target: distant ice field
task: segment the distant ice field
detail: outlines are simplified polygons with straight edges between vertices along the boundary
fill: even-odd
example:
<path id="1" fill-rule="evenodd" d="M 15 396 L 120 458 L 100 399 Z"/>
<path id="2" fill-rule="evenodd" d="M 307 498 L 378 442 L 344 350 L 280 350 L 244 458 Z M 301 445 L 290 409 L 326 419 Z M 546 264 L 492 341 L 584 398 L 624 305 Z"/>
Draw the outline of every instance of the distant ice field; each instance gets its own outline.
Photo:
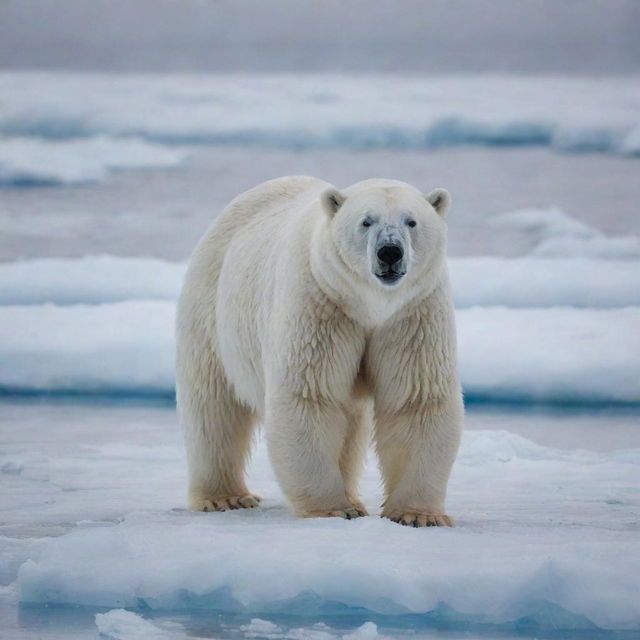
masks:
<path id="1" fill-rule="evenodd" d="M 183 261 L 210 220 L 238 193 L 264 180 L 286 174 L 314 174 L 342 186 L 373 176 L 401 178 L 425 190 L 444 185 L 455 195 L 449 242 L 453 255 L 493 254 L 512 256 L 527 250 L 529 234 L 484 225 L 487 216 L 521 209 L 556 207 L 597 229 L 618 236 L 640 230 L 635 204 L 639 198 L 636 159 L 640 129 L 640 79 L 635 76 L 604 77 L 456 76 L 426 77 L 307 75 L 137 75 L 0 72 L 0 186 L 1 259 L 92 254 L 149 255 Z M 574 247 L 549 245 L 545 251 L 576 256 Z"/>
<path id="2" fill-rule="evenodd" d="M 633 638 L 640 629 L 637 604 L 639 499 L 640 313 L 640 78 L 499 77 L 177 76 L 2 72 L 0 82 L 0 636 L 22 640 L 102 637 L 121 640 L 199 637 L 284 640 L 363 640 L 473 635 Z M 185 461 L 173 404 L 173 332 L 175 304 L 188 256 L 201 234 L 232 197 L 264 180 L 286 174 L 314 174 L 342 187 L 367 177 L 398 177 L 426 191 L 440 185 L 452 191 L 455 206 L 448 218 L 450 267 L 456 306 L 461 374 L 467 400 L 466 433 L 450 486 L 449 509 L 460 525 L 455 531 L 410 531 L 379 519 L 380 485 L 373 457 L 369 458 L 361 490 L 372 517 L 357 522 L 293 520 L 270 469 L 263 443 L 259 442 L 250 467 L 250 487 L 264 497 L 263 508 L 244 513 L 192 514 L 184 511 Z"/>
<path id="3" fill-rule="evenodd" d="M 0 187 L 9 185 L 19 187 L 83 184 L 104 181 L 112 171 L 133 169 L 171 167 L 180 164 L 185 156 L 184 152 L 176 148 L 168 148 L 138 139 L 117 138 L 105 136 L 95 136 L 66 142 L 18 137 L 0 138 Z"/>
<path id="4" fill-rule="evenodd" d="M 426 191 L 438 185 L 448 188 L 453 196 L 454 206 L 448 218 L 450 256 L 496 255 L 513 258 L 528 253 L 540 243 L 541 228 L 490 223 L 495 215 L 525 210 L 562 211 L 600 233 L 615 238 L 640 234 L 640 221 L 636 205 L 640 198 L 637 161 L 610 154 L 558 154 L 544 148 L 520 147 L 452 147 L 435 150 L 400 150 L 382 149 L 363 151 L 318 148 L 302 151 L 240 147 L 191 146 L 187 148 L 155 145 L 163 151 L 187 153 L 181 164 L 168 167 L 108 170 L 105 181 L 68 184 L 60 187 L 44 186 L 2 188 L 0 203 L 0 261 L 40 257 L 77 257 L 100 254 L 155 257 L 184 262 L 207 227 L 232 198 L 262 181 L 284 175 L 303 174 L 321 177 L 341 187 L 375 176 L 402 179 Z M 579 255 L 579 247 L 563 248 L 546 246 L 545 255 L 552 251 L 565 257 Z M 81 147 L 92 139 L 38 143 Z M 576 238 L 583 246 L 587 241 L 597 252 L 597 239 Z M 622 255 L 625 241 L 621 240 L 617 246 L 608 248 Z M 638 253 L 637 242 L 625 251 Z"/>
<path id="5" fill-rule="evenodd" d="M 0 72 L 0 134 L 10 137 L 34 137 L 60 140 L 100 135 L 138 137 L 157 142 L 306 149 L 316 147 L 360 149 L 389 148 L 434 148 L 459 145 L 504 146 L 548 146 L 560 152 L 598 152 L 640 156 L 640 80 L 635 76 L 597 78 L 509 76 L 459 76 L 427 77 L 310 75 L 128 75 Z M 10 153 L 3 155 L 4 173 L 10 176 L 12 159 Z M 24 154 L 15 144 L 13 153 L 20 160 Z"/>
<path id="6" fill-rule="evenodd" d="M 527 256 L 517 258 L 483 257 L 451 258 L 449 264 L 457 312 L 460 370 L 468 400 L 569 403 L 640 403 L 640 344 L 637 339 L 640 322 L 640 240 L 635 236 L 610 237 L 559 210 L 520 210 L 490 218 L 490 224 L 525 230 L 539 240 Z M 77 259 L 39 259 L 0 264 L 0 392 L 21 394 L 148 395 L 172 396 L 173 390 L 173 332 L 175 307 L 186 265 L 150 258 L 100 256 Z"/>

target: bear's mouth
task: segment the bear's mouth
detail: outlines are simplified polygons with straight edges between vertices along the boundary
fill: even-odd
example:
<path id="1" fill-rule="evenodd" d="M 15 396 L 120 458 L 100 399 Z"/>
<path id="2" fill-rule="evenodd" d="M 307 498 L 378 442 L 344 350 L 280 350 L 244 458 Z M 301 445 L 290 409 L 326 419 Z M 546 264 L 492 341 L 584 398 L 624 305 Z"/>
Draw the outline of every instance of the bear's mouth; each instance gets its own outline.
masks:
<path id="1" fill-rule="evenodd" d="M 396 283 L 405 275 L 406 271 L 400 271 L 388 270 L 381 273 L 377 273 L 375 274 L 378 279 L 385 284 L 392 284 Z"/>

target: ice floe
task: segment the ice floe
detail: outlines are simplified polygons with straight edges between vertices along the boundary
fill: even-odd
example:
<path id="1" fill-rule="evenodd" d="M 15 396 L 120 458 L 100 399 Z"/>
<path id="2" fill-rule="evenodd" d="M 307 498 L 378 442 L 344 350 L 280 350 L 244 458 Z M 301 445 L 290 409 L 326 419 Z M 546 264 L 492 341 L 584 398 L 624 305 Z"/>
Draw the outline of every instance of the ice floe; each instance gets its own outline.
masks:
<path id="1" fill-rule="evenodd" d="M 462 308 L 477 306 L 538 307 L 567 306 L 599 308 L 609 308 L 640 305 L 640 260 L 612 260 L 583 258 L 546 258 L 540 257 L 504 258 L 489 256 L 450 258 L 449 264 L 456 306 Z M 103 303 L 138 299 L 175 300 L 178 296 L 187 265 L 153 258 L 129 258 L 104 255 L 75 259 L 47 258 L 0 263 L 0 305 L 27 305 L 51 302 L 59 305 Z M 635 246 L 638 240 L 631 238 L 627 241 Z M 611 238 L 606 238 L 609 249 Z"/>
<path id="2" fill-rule="evenodd" d="M 17 575 L 21 603 L 77 605 L 145 610 L 208 610 L 239 613 L 255 618 L 243 631 L 287 636 L 273 620 L 283 614 L 311 619 L 321 615 L 415 616 L 424 625 L 448 624 L 449 628 L 618 629 L 640 629 L 636 596 L 640 583 L 640 557 L 635 527 L 640 507 L 634 487 L 640 473 L 640 450 L 632 449 L 608 453 L 555 450 L 502 431 L 467 431 L 449 489 L 449 510 L 459 522 L 456 529 L 408 529 L 377 517 L 380 498 L 376 463 L 369 457 L 362 484 L 363 498 L 372 515 L 358 520 L 296 520 L 285 505 L 270 468 L 262 439 L 254 454 L 249 475 L 250 486 L 264 496 L 263 508 L 214 514 L 196 514 L 170 508 L 172 500 L 182 500 L 175 478 L 183 456 L 175 443 L 172 456 L 156 456 L 154 445 L 141 460 L 136 446 L 128 457 L 126 444 L 85 446 L 62 457 L 41 452 L 30 464 L 35 468 L 22 484 L 48 483 L 47 467 L 61 502 L 50 501 L 49 512 L 73 513 L 86 503 L 87 518 L 122 508 L 127 514 L 111 522 L 82 522 L 63 536 L 43 539 L 29 551 L 8 549 L 23 559 Z M 101 631 L 133 628 L 145 633 L 151 623 L 117 611 L 98 619 Z M 140 491 L 126 492 L 126 465 L 136 479 L 142 473 L 147 481 Z M 372 626 L 359 630 L 360 637 L 375 637 Z M 122 426 L 132 435 L 136 426 Z"/>
<path id="3" fill-rule="evenodd" d="M 537 243 L 530 255 L 536 257 L 545 257 L 560 258 L 579 257 L 595 259 L 640 259 L 640 238 L 632 235 L 620 236 L 609 236 L 594 228 L 583 223 L 560 210 L 552 208 L 550 209 L 530 209 L 511 212 L 494 216 L 491 222 L 495 226 L 520 230 L 536 238 Z"/>
<path id="4" fill-rule="evenodd" d="M 104 136 L 97 136 L 89 138 L 60 141 L 43 140 L 36 138 L 0 138 L 0 185 L 19 186 L 42 186 L 83 184 L 103 181 L 112 170 L 172 167 L 180 164 L 186 156 L 185 152 L 177 148 L 170 148 L 138 139 L 117 138 Z"/>
<path id="5" fill-rule="evenodd" d="M 0 133 L 9 136 L 29 136 L 60 139 L 96 135 L 140 136 L 152 141 L 297 148 L 317 146 L 359 148 L 429 148 L 454 145 L 543 145 L 567 152 L 607 152 L 637 156 L 640 113 L 640 84 L 634 76 L 601 78 L 507 76 L 383 77 L 315 75 L 311 76 L 278 75 L 272 76 L 212 75 L 200 76 L 27 73 L 0 73 L 0 92 L 5 97 L 0 107 Z"/>
<path id="6" fill-rule="evenodd" d="M 502 307 L 476 307 L 457 311 L 460 370 L 465 391 L 470 398 L 523 401 L 640 403 L 640 342 L 636 339 L 640 320 L 640 307 L 613 309 L 581 309 L 562 307 L 543 309 L 513 309 Z M 3 392 L 133 394 L 172 395 L 174 386 L 173 365 L 175 303 L 168 301 L 145 301 L 136 300 L 108 304 L 59 306 L 51 305 L 3 306 L 0 315 L 0 388 Z"/>

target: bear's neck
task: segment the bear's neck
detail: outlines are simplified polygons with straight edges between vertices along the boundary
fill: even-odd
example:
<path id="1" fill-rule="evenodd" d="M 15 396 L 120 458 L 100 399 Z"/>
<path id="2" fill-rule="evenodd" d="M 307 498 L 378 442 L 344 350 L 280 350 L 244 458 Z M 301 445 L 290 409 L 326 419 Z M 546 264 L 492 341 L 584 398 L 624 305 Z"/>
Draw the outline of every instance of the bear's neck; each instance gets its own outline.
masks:
<path id="1" fill-rule="evenodd" d="M 430 295 L 438 285 L 447 281 L 446 269 L 443 264 L 431 271 L 432 276 L 420 278 L 416 281 L 403 283 L 395 288 L 384 288 L 369 279 L 364 279 L 348 267 L 339 254 L 329 234 L 324 229 L 316 229 L 312 241 L 310 255 L 310 271 L 315 282 L 322 292 L 348 316 L 355 322 L 367 330 L 373 330 L 381 326 L 395 314 L 411 302 Z"/>

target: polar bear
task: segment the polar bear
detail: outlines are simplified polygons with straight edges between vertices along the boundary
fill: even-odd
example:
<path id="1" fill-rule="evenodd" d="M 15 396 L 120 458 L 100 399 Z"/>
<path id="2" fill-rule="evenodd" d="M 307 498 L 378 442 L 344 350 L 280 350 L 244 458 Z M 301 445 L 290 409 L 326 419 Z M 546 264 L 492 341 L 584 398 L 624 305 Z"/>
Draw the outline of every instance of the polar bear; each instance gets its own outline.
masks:
<path id="1" fill-rule="evenodd" d="M 459 445 L 463 419 L 463 404 L 457 372 L 454 316 L 446 263 L 446 214 L 451 198 L 445 189 L 435 189 L 426 195 L 404 182 L 382 179 L 364 180 L 341 191 L 318 178 L 291 176 L 268 181 L 238 196 L 216 219 L 197 246 L 190 261 L 177 311 L 177 405 L 185 440 L 189 471 L 188 505 L 192 510 L 217 511 L 258 506 L 259 500 L 245 486 L 244 467 L 256 422 L 263 422 L 270 459 L 279 483 L 298 517 L 355 517 L 367 515 L 357 491 L 358 476 L 372 425 L 385 491 L 381 515 L 402 524 L 416 526 L 453 526 L 444 509 L 447 482 Z"/>

